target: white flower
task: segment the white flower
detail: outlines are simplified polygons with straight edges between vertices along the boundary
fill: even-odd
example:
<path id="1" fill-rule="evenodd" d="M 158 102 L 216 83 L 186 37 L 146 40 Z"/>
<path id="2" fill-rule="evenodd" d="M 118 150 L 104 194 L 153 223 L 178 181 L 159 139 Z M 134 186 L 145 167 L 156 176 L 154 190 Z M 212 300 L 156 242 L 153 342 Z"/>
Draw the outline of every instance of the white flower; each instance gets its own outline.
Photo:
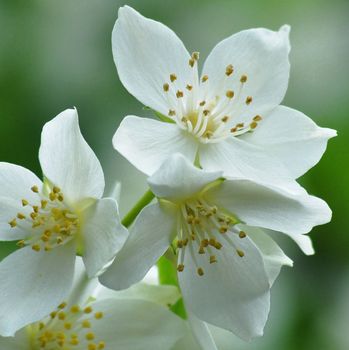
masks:
<path id="1" fill-rule="evenodd" d="M 127 5 L 119 9 L 119 17 L 114 27 L 112 39 L 114 58 L 121 81 L 129 92 L 145 105 L 166 117 L 168 123 L 128 115 L 122 122 L 113 139 L 114 147 L 137 168 L 150 176 L 168 156 L 176 152 L 182 153 L 191 161 L 198 160 L 203 168 L 210 171 L 222 170 L 228 175 L 283 184 L 302 175 L 318 162 L 325 150 L 328 139 L 336 135 L 334 130 L 319 127 L 301 112 L 279 105 L 284 97 L 287 88 L 290 68 L 288 57 L 290 47 L 288 35 L 290 27 L 284 26 L 277 32 L 261 28 L 242 31 L 220 42 L 213 50 L 206 60 L 199 79 L 198 66 L 198 52 L 190 55 L 177 35 L 161 23 L 145 18 Z"/>
<path id="2" fill-rule="evenodd" d="M 117 202 L 110 198 L 101 198 L 104 190 L 104 175 L 98 159 L 86 142 L 80 132 L 76 110 L 66 110 L 45 125 L 43 129 L 39 157 L 44 177 L 44 182 L 27 169 L 13 164 L 0 163 L 0 239 L 8 241 L 17 240 L 20 248 L 3 260 L 0 264 L 0 334 L 6 336 L 13 335 L 15 331 L 27 324 L 40 319 L 67 297 L 72 283 L 76 253 L 82 255 L 89 276 L 94 276 L 104 265 L 110 261 L 126 240 L 127 231 L 119 222 Z"/>
<path id="3" fill-rule="evenodd" d="M 73 292 L 67 301 L 63 302 L 46 317 L 19 330 L 14 337 L 0 337 L 0 348 L 8 350 L 54 350 L 58 349 L 71 350 L 112 350 L 116 349 L 139 350 L 147 349 L 164 350 L 171 349 L 176 342 L 183 336 L 185 329 L 184 321 L 168 310 L 166 303 L 175 302 L 178 297 L 178 289 L 171 286 L 152 286 L 144 284 L 136 285 L 128 290 L 119 293 L 107 290 L 97 285 L 95 280 L 86 281 L 86 276 L 78 272 L 79 276 L 74 284 Z M 81 270 L 82 263 L 76 268 Z M 88 283 L 87 288 L 83 285 Z"/>
<path id="4" fill-rule="evenodd" d="M 294 193 L 277 188 L 269 187 L 249 180 L 233 179 L 222 179 L 222 172 L 209 172 L 196 168 L 183 155 L 177 154 L 167 160 L 154 175 L 149 178 L 148 182 L 152 191 L 159 199 L 157 203 L 149 205 L 142 210 L 130 232 L 130 236 L 110 267 L 100 278 L 101 283 L 116 290 L 125 288 L 142 279 L 148 270 L 171 245 L 178 255 L 177 267 L 180 287 L 187 309 L 200 319 L 233 332 L 244 339 L 249 339 L 254 336 L 262 335 L 269 309 L 269 289 L 277 276 L 282 265 L 292 265 L 290 260 L 270 237 L 258 227 L 282 232 L 292 237 L 306 253 L 312 253 L 310 239 L 303 234 L 309 232 L 313 226 L 328 222 L 332 214 L 326 203 L 318 198 L 308 195 L 305 191 Z"/>

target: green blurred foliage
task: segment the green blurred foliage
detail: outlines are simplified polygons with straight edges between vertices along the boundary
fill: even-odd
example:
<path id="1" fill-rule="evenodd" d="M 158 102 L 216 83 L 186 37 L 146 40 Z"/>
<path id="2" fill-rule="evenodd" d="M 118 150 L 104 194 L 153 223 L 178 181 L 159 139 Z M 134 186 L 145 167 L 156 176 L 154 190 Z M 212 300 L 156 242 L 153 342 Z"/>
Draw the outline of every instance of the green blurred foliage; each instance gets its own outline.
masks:
<path id="1" fill-rule="evenodd" d="M 127 2 L 145 15 L 166 23 L 181 37 L 190 51 L 199 50 L 204 58 L 218 41 L 242 29 L 261 26 L 276 29 L 286 22 L 292 26 L 291 78 L 284 104 L 304 112 L 320 125 L 338 129 L 339 136 L 331 141 L 323 160 L 300 180 L 310 192 L 325 199 L 334 211 L 332 223 L 314 229 L 311 234 L 317 253 L 314 257 L 304 257 L 291 241 L 280 236 L 278 241 L 295 263 L 294 268 L 284 270 L 273 291 L 272 310 L 264 337 L 246 345 L 218 329 L 221 349 L 321 349 L 345 350 L 349 348 L 349 308 L 348 304 L 349 278 L 349 237 L 346 220 L 349 212 L 349 131 L 348 104 L 349 2 L 345 0 L 249 1 L 218 0 L 180 0 L 174 1 L 150 0 L 134 1 Z M 101 160 L 107 179 L 107 194 L 116 180 L 122 181 L 121 209 L 124 214 L 146 187 L 145 178 L 112 150 L 111 139 L 121 119 L 128 114 L 149 115 L 135 99 L 127 93 L 120 83 L 112 60 L 110 36 L 117 14 L 117 9 L 126 2 L 106 0 L 45 0 L 0 0 L 0 160 L 26 166 L 40 176 L 40 168 L 37 157 L 41 129 L 44 123 L 66 108 L 76 106 L 79 112 L 82 132 Z M 1 243 L 0 258 L 6 256 L 14 246 L 10 243 Z"/>

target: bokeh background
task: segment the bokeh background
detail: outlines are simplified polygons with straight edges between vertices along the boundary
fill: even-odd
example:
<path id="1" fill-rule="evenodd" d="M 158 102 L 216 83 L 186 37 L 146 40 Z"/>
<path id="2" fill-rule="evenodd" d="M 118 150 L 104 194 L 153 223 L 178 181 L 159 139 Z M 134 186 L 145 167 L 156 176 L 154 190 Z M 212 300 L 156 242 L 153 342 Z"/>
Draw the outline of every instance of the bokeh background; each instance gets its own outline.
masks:
<path id="1" fill-rule="evenodd" d="M 278 236 L 279 242 L 296 264 L 293 268 L 284 269 L 272 292 L 272 309 L 264 337 L 247 344 L 220 330 L 214 331 L 220 349 L 290 349 L 349 350 L 349 106 L 348 98 L 349 58 L 349 2 L 345 0 L 251 1 L 219 0 L 151 0 L 131 1 L 127 2 L 145 15 L 166 23 L 183 39 L 189 51 L 199 51 L 204 58 L 218 41 L 242 29 L 261 26 L 277 30 L 284 22 L 292 25 L 291 78 L 284 104 L 304 112 L 320 125 L 337 129 L 340 136 L 330 141 L 328 150 L 320 163 L 300 180 L 310 192 L 325 199 L 334 211 L 332 223 L 314 229 L 311 234 L 317 253 L 311 257 L 305 257 L 291 241 Z M 117 15 L 117 9 L 126 2 L 114 0 L 45 0 L 0 0 L 0 160 L 22 165 L 41 175 L 37 157 L 41 129 L 44 123 L 66 108 L 76 106 L 79 112 L 82 132 L 101 160 L 107 179 L 107 193 L 111 192 L 116 181 L 122 182 L 121 211 L 125 212 L 146 188 L 145 177 L 133 168 L 112 149 L 111 138 L 122 118 L 128 114 L 150 116 L 135 99 L 127 93 L 118 78 L 111 55 L 111 31 Z M 0 243 L 0 260 L 10 253 L 15 245 L 8 243 Z"/>

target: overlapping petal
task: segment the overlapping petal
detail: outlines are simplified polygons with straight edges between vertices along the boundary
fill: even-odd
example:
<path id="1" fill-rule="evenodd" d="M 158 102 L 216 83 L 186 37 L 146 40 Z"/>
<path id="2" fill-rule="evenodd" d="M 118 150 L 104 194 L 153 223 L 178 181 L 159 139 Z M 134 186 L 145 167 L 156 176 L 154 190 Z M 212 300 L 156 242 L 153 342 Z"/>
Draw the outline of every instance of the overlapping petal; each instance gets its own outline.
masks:
<path id="1" fill-rule="evenodd" d="M 194 161 L 198 146 L 194 139 L 185 136 L 184 131 L 175 124 L 162 122 L 150 119 L 141 118 L 133 116 L 128 116 L 122 121 L 113 138 L 113 144 L 115 149 L 120 153 L 142 172 L 149 175 L 153 174 L 168 157 L 177 152 L 184 154 L 192 162 Z"/>
<path id="2" fill-rule="evenodd" d="M 69 109 L 64 111 L 44 126 L 41 138 L 41 144 L 39 152 L 39 157 L 44 176 L 56 186 L 60 187 L 64 193 L 65 199 L 73 203 L 88 197 L 99 198 L 102 196 L 104 189 L 104 177 L 102 169 L 98 159 L 81 134 L 78 122 L 78 116 L 76 110 Z"/>
<path id="3" fill-rule="evenodd" d="M 119 290 L 128 288 L 133 284 L 143 279 L 148 271 L 168 248 L 171 242 L 171 236 L 175 227 L 175 221 L 176 217 L 174 216 L 171 208 L 165 207 L 158 204 L 151 204 L 144 208 L 139 215 L 136 220 L 128 238 L 122 250 L 116 256 L 115 260 L 105 273 L 100 276 L 100 282 L 104 285 L 115 290 Z"/>
<path id="4" fill-rule="evenodd" d="M 73 279 L 75 255 L 75 245 L 71 242 L 49 252 L 34 252 L 31 247 L 22 248 L 11 254 L 0 263 L 0 280 L 3 282 L 0 290 L 0 334 L 3 336 L 13 336 L 17 330 L 30 323 L 40 320 L 48 314 L 54 309 L 66 298 L 70 291 Z"/>
<path id="5" fill-rule="evenodd" d="M 96 275 L 116 254 L 122 247 L 127 239 L 128 233 L 127 229 L 122 226 L 119 218 L 118 207 L 116 201 L 110 198 L 104 198 L 97 201 L 86 209 L 83 214 L 84 218 L 82 242 L 83 246 L 83 259 L 89 276 L 91 277 Z"/>

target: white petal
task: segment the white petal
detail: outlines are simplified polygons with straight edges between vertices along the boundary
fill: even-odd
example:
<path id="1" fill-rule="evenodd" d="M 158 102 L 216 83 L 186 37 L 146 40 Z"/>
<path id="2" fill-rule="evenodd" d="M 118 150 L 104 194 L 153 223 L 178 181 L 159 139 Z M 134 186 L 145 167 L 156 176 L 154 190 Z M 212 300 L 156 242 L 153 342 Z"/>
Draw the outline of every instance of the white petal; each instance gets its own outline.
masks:
<path id="1" fill-rule="evenodd" d="M 303 234 L 303 235 L 288 234 L 297 244 L 304 254 L 308 255 L 312 255 L 315 254 L 315 253 L 311 239 L 309 236 Z"/>
<path id="2" fill-rule="evenodd" d="M 0 335 L 0 349 L 7 350 L 26 350 L 30 349 L 30 339 L 26 330 L 27 329 L 22 329 L 16 333 L 14 337 L 1 337 Z"/>
<path id="3" fill-rule="evenodd" d="M 187 198 L 203 189 L 208 184 L 218 179 L 223 175 L 221 171 L 210 172 L 202 170 L 196 167 L 185 158 L 182 154 L 176 153 L 166 160 L 161 166 L 158 171 L 148 178 L 148 184 L 155 195 L 161 198 L 167 198 L 173 200 Z"/>
<path id="4" fill-rule="evenodd" d="M 218 262 L 210 265 L 207 255 L 195 255 L 196 264 L 191 253 L 185 253 L 184 271 L 179 274 L 179 280 L 186 307 L 200 319 L 217 326 L 231 331 L 240 337 L 246 340 L 262 335 L 269 311 L 269 282 L 264 267 L 262 255 L 251 240 L 247 237 L 243 239 L 229 235 L 236 247 L 223 241 L 223 248 L 215 254 Z M 196 267 L 201 267 L 204 271 L 204 276 L 198 276 Z M 244 252 L 245 256 L 241 258 L 236 252 L 236 248 Z"/>
<path id="5" fill-rule="evenodd" d="M 260 229 L 244 225 L 240 225 L 243 229 L 253 241 L 261 252 L 262 254 L 266 271 L 269 278 L 270 286 L 274 283 L 283 265 L 289 266 L 293 266 L 292 260 L 288 257 L 285 254 L 272 238 L 270 236 Z"/>
<path id="6" fill-rule="evenodd" d="M 130 162 L 141 171 L 148 175 L 153 174 L 168 157 L 177 152 L 184 154 L 192 163 L 194 161 L 198 146 L 194 139 L 187 134 L 175 124 L 162 122 L 154 120 L 132 116 L 128 116 L 122 121 L 113 138 L 113 142 L 114 148 L 126 158 Z"/>
<path id="7" fill-rule="evenodd" d="M 156 303 L 160 305 L 166 306 L 175 304 L 181 296 L 178 287 L 170 285 L 152 285 L 141 282 L 143 283 L 138 283 L 125 290 L 120 291 L 116 291 L 100 286 L 98 296 L 98 300 L 115 298 L 116 299 L 133 299 L 144 300 Z"/>
<path id="8" fill-rule="evenodd" d="M 104 341 L 108 349 L 145 350 L 143 349 L 166 350 L 171 349 L 176 342 L 184 335 L 185 329 L 185 322 L 166 308 L 157 304 L 142 300 L 126 299 L 119 300 L 115 299 L 111 299 L 93 303 L 94 310 L 103 312 L 103 319 L 99 320 L 91 320 L 91 327 L 96 337 L 96 341 Z"/>
<path id="9" fill-rule="evenodd" d="M 117 290 L 125 289 L 129 287 L 133 284 L 142 280 L 150 268 L 154 265 L 161 255 L 165 253 L 169 246 L 171 241 L 171 235 L 173 231 L 175 217 L 172 213 L 168 213 L 169 209 L 157 204 L 152 204 L 144 208 L 138 216 L 130 232 L 130 235 L 123 248 L 116 256 L 115 260 L 105 273 L 100 276 L 100 282 L 107 287 Z"/>
<path id="10" fill-rule="evenodd" d="M 193 76 L 196 72 L 197 68 L 190 68 L 188 63 L 190 58 L 189 54 L 181 41 L 172 30 L 160 23 L 144 17 L 127 5 L 119 9 L 119 17 L 113 30 L 112 39 L 113 56 L 115 61 L 120 79 L 129 92 L 145 105 L 167 116 L 168 111 L 172 107 L 167 95 L 171 95 L 173 100 L 175 100 L 174 94 L 178 89 L 184 91 L 186 84 L 192 84 Z M 163 89 L 163 83 L 169 83 L 171 86 L 171 91 L 165 93 Z M 172 85 L 170 82 L 170 74 L 176 74 L 177 79 Z"/>
<path id="11" fill-rule="evenodd" d="M 71 242 L 61 247 L 56 248 L 49 252 L 35 252 L 29 247 L 23 248 L 16 251 L 3 260 L 0 264 L 0 279 L 2 282 L 0 289 L 0 334 L 4 336 L 12 336 L 17 330 L 30 323 L 40 320 L 48 314 L 60 304 L 68 295 L 70 291 L 73 278 L 75 255 L 75 245 Z"/>
<path id="12" fill-rule="evenodd" d="M 200 348 L 203 350 L 218 350 L 211 333 L 206 323 L 200 320 L 194 315 L 189 312 L 188 315 L 188 321 L 193 334 L 198 344 L 200 344 Z"/>
<path id="13" fill-rule="evenodd" d="M 291 235 L 295 235 L 309 232 L 315 226 L 329 222 L 331 218 L 331 211 L 326 203 L 317 197 L 311 196 L 304 192 L 300 193 L 287 192 L 280 188 L 274 187 L 270 187 L 246 180 L 227 180 L 212 190 L 210 194 L 217 205 L 223 207 L 238 216 L 238 218 L 248 225 L 271 229 Z"/>
<path id="14" fill-rule="evenodd" d="M 237 122 L 249 120 L 257 114 L 262 114 L 267 111 L 276 106 L 281 102 L 287 89 L 290 67 L 288 56 L 290 50 L 289 35 L 289 26 L 284 26 L 277 32 L 262 28 L 245 30 L 231 36 L 217 44 L 208 57 L 204 65 L 203 73 L 209 76 L 207 89 L 209 98 L 213 98 L 219 96 L 225 97 L 225 92 L 232 89 L 235 93 L 232 108 L 233 116 L 238 118 Z M 225 69 L 231 63 L 234 68 L 234 72 L 229 78 L 225 74 Z M 247 81 L 241 89 L 240 77 L 247 74 Z M 252 102 L 249 106 L 245 102 L 247 96 L 252 96 Z"/>
<path id="15" fill-rule="evenodd" d="M 277 159 L 271 156 L 261 147 L 247 142 L 236 137 L 231 137 L 219 143 L 209 144 L 201 147 L 199 151 L 201 165 L 205 170 L 212 171 L 219 169 L 223 170 L 225 176 L 240 178 L 244 178 L 269 183 L 276 185 L 288 187 L 292 185 L 292 179 L 287 169 L 283 163 Z"/>
<path id="16" fill-rule="evenodd" d="M 127 239 L 128 233 L 127 229 L 121 225 L 119 216 L 117 203 L 114 199 L 108 198 L 103 198 L 105 199 L 98 200 L 92 205 L 87 208 L 83 213 L 84 219 L 83 218 L 84 223 L 82 228 L 83 252 L 83 258 L 89 277 L 95 276 L 106 264 L 112 260 L 116 254 L 122 247 Z"/>
<path id="17" fill-rule="evenodd" d="M 261 121 L 253 133 L 248 133 L 242 136 L 245 141 L 260 146 L 270 156 L 275 158 L 284 164 L 293 178 L 297 178 L 302 175 L 312 167 L 319 161 L 326 149 L 328 139 L 336 136 L 336 131 L 331 129 L 318 127 L 313 121 L 302 113 L 293 109 L 282 106 L 276 108 Z"/>
<path id="18" fill-rule="evenodd" d="M 39 152 L 39 158 L 44 175 L 55 185 L 61 188 L 64 194 L 65 198 L 72 202 L 78 201 L 87 197 L 100 198 L 104 190 L 104 175 L 100 164 L 96 156 L 84 139 L 79 128 L 77 111 L 72 109 L 67 109 L 49 122 L 44 125 L 41 137 L 41 144 Z"/>

